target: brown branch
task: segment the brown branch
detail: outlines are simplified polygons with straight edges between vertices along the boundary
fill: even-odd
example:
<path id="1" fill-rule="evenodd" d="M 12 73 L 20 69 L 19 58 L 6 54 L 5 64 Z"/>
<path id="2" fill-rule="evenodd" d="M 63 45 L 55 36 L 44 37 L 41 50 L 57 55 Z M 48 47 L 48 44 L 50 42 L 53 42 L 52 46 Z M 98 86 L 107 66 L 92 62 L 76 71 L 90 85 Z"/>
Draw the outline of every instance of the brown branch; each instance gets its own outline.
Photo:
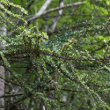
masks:
<path id="1" fill-rule="evenodd" d="M 6 95 L 0 96 L 0 98 L 4 98 L 13 97 L 24 95 L 22 94 L 8 94 Z"/>
<path id="2" fill-rule="evenodd" d="M 65 27 L 54 31 L 55 32 L 50 32 L 46 33 L 49 35 L 53 34 L 57 34 L 59 32 L 63 31 L 65 28 L 66 31 L 70 29 L 76 29 L 84 27 L 88 27 L 94 25 L 102 25 L 102 23 L 98 23 L 92 24 L 89 23 L 85 24 L 78 24 L 74 26 L 74 25 L 68 28 Z M 93 29 L 93 31 L 94 31 L 94 30 Z"/>
<path id="3" fill-rule="evenodd" d="M 88 86 L 92 86 L 104 88 L 110 88 L 110 85 L 105 85 L 93 84 L 87 84 Z"/>
<path id="4" fill-rule="evenodd" d="M 40 55 L 41 54 L 54 57 L 59 59 L 68 60 L 82 61 L 91 61 L 95 62 L 100 61 L 109 60 L 110 58 L 109 57 L 105 58 L 95 59 L 90 58 L 92 59 L 88 59 L 76 58 L 69 56 L 59 55 L 53 52 L 46 51 L 40 50 L 39 51 L 35 49 L 32 50 L 28 49 L 26 50 L 19 50 L 15 52 L 8 53 L 4 53 L 5 57 L 13 58 L 15 58 L 13 57 L 18 58 L 24 57 L 23 58 L 27 57 L 25 58 L 29 57 L 29 53 L 36 53 L 37 55 L 38 51 Z M 0 59 L 1 60 L 2 60 L 1 56 Z M 21 55 L 23 56 L 20 56 Z"/>
<path id="5" fill-rule="evenodd" d="M 109 57 L 107 58 L 93 59 L 81 59 L 79 58 L 77 59 L 73 57 L 61 55 L 57 55 L 56 53 L 52 53 L 45 51 L 40 51 L 41 54 L 50 56 L 54 57 L 65 60 L 69 60 L 82 61 L 91 61 L 95 62 L 96 61 L 100 61 L 109 60 L 110 58 Z"/>
<path id="6" fill-rule="evenodd" d="M 29 9 L 34 2 L 36 0 L 31 0 L 30 2 L 26 7 L 26 9 Z"/>
<path id="7" fill-rule="evenodd" d="M 110 41 L 109 41 L 105 43 L 104 43 L 98 48 L 90 52 L 93 53 L 100 50 L 104 48 L 108 45 L 110 44 Z"/>

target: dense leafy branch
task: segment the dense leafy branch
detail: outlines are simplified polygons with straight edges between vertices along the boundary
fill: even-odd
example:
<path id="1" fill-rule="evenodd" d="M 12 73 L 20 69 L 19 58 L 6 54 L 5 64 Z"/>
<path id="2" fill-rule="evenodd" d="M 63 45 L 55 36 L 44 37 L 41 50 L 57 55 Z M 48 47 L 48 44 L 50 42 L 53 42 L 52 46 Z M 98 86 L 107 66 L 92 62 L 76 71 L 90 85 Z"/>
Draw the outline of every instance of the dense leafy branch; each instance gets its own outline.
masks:
<path id="1" fill-rule="evenodd" d="M 85 3 L 83 2 L 69 3 L 71 4 L 63 5 L 66 2 L 62 0 L 59 1 L 59 5 L 57 8 L 53 8 L 55 4 L 54 4 L 52 0 L 47 0 L 44 2 L 40 1 L 40 6 L 38 6 L 39 11 L 34 13 L 33 9 L 36 2 L 33 0 L 30 2 L 26 0 L 26 5 L 25 6 L 27 10 L 31 7 L 32 11 L 31 15 L 34 16 L 27 21 L 23 17 L 27 15 L 27 11 L 19 5 L 15 5 L 14 3 L 7 2 L 2 0 L 0 10 L 0 17 L 6 19 L 0 22 L 2 27 L 2 23 L 6 25 L 8 35 L 3 35 L 0 32 L 0 42 L 6 41 L 4 46 L 0 47 L 0 63 L 5 69 L 7 73 L 5 79 L 0 76 L 0 80 L 5 81 L 6 89 L 6 95 L 0 96 L 0 99 L 5 98 L 6 102 L 6 110 L 17 109 L 40 109 L 44 107 L 49 110 L 54 109 L 62 110 L 71 107 L 70 109 L 90 109 L 110 109 L 109 104 L 109 96 L 107 97 L 110 88 L 109 84 L 110 60 L 109 62 L 110 56 L 109 45 L 110 41 L 108 33 L 105 27 L 105 21 L 103 18 L 99 20 L 99 19 L 94 18 L 98 16 L 95 11 L 99 12 L 100 17 L 103 12 L 107 14 L 107 10 L 103 6 L 107 2 L 100 2 L 100 4 L 94 4 L 90 2 Z M 92 19 L 91 16 L 82 17 L 70 16 L 74 12 L 78 15 L 85 14 L 92 15 Z M 51 27 L 50 32 L 48 30 L 48 35 L 44 32 L 39 31 L 45 30 L 43 25 L 48 25 L 48 27 Z M 46 16 L 52 13 L 53 23 L 51 19 L 47 20 Z M 67 16 L 62 13 L 68 7 Z M 79 7 L 77 6 L 83 5 L 80 7 L 74 11 L 74 7 Z M 9 24 L 15 23 L 17 19 L 17 26 Z M 26 22 L 31 25 L 24 26 L 24 22 Z M 46 10 L 51 3 L 51 9 Z M 59 28 L 55 31 L 57 24 L 58 24 Z M 24 5 L 19 1 L 17 1 L 19 4 Z M 12 9 L 8 10 L 11 5 Z M 11 32 L 15 34 L 9 34 L 11 30 Z M 57 15 L 53 12 L 58 12 Z M 9 16 L 6 17 L 4 13 Z M 82 105 L 78 106 L 80 102 Z M 54 13 L 56 16 L 53 18 Z M 44 19 L 38 19 L 42 17 Z M 104 16 L 109 16 L 105 14 Z M 67 106 L 69 102 L 69 107 Z M 96 10 L 94 8 L 95 5 Z M 35 22 L 35 24 L 31 23 Z M 73 105 L 76 107 L 74 108 Z M 59 16 L 62 15 L 62 17 Z"/>

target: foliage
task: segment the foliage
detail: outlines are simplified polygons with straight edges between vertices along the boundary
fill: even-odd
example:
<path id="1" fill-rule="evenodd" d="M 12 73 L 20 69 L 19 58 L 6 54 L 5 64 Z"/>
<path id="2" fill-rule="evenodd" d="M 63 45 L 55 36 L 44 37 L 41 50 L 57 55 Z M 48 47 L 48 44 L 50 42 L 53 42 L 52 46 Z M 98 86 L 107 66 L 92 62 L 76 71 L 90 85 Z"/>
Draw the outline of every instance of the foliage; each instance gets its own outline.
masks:
<path id="1" fill-rule="evenodd" d="M 6 77 L 5 82 L 7 83 L 6 88 L 6 96 L 5 100 L 7 109 L 23 109 L 30 110 L 32 107 L 34 110 L 46 108 L 48 110 L 77 110 L 75 109 L 84 110 L 110 110 L 110 98 L 109 94 L 110 88 L 110 73 L 110 63 L 109 59 L 110 55 L 109 45 L 110 43 L 109 32 L 110 30 L 106 28 L 108 20 L 108 9 L 105 7 L 109 6 L 109 1 L 102 0 L 97 2 L 89 0 L 83 6 L 79 6 L 74 13 L 72 8 L 68 9 L 64 9 L 64 15 L 59 19 L 58 26 L 54 33 L 51 34 L 44 32 L 44 27 L 45 23 L 49 27 L 52 22 L 52 19 L 46 19 L 46 18 L 57 15 L 55 11 L 45 17 L 45 15 L 34 23 L 31 23 L 28 27 L 26 15 L 27 11 L 23 8 L 24 4 L 21 4 L 21 2 L 16 0 L 12 3 L 14 1 L 8 0 L 1 0 L 0 3 L 2 5 L 0 8 L 0 19 L 3 18 L 7 21 L 1 21 L 0 25 L 6 24 L 8 33 L 7 36 L 0 35 L 0 41 L 6 40 L 6 44 L 0 50 L 1 61 L 0 64 L 4 66 L 6 70 Z M 40 1 L 36 0 L 32 6 L 31 11 L 26 9 L 32 14 L 37 10 L 35 6 L 37 1 L 39 10 L 44 1 Z M 52 5 L 48 9 L 56 7 L 58 2 L 54 1 Z M 24 0 L 26 4 L 30 3 L 29 0 Z M 66 0 L 68 1 L 64 3 L 73 3 L 73 1 Z M 17 24 L 16 19 L 18 22 Z M 11 9 L 8 8 L 11 7 Z M 24 17 L 21 16 L 24 15 Z"/>

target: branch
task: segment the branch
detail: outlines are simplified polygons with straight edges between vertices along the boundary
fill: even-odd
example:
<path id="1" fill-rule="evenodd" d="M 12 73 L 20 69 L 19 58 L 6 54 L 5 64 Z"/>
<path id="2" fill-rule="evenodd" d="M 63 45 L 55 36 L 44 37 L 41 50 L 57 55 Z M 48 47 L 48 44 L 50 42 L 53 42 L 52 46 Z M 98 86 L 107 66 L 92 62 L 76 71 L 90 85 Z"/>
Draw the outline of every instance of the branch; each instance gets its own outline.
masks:
<path id="1" fill-rule="evenodd" d="M 68 60 L 81 61 L 91 61 L 95 62 L 100 61 L 109 60 L 110 58 L 109 57 L 107 58 L 93 59 L 84 59 L 76 58 L 69 56 L 59 55 L 55 53 L 51 53 L 48 51 L 39 51 L 40 53 L 41 54 L 54 57 L 60 59 L 64 60 Z"/>
<path id="2" fill-rule="evenodd" d="M 29 1 L 31 2 L 26 6 L 26 9 L 29 9 L 34 2 L 34 0 Z"/>
<path id="3" fill-rule="evenodd" d="M 108 45 L 110 44 L 110 41 L 109 41 L 105 43 L 104 43 L 98 48 L 90 52 L 93 53 L 100 50 L 104 48 Z"/>
<path id="4" fill-rule="evenodd" d="M 58 21 L 63 12 L 62 8 L 61 10 L 59 10 L 57 15 L 56 16 L 53 20 L 53 22 L 50 28 L 50 32 L 52 32 L 53 33 L 56 27 Z M 63 0 L 59 0 L 59 6 L 60 8 L 64 6 Z"/>
<path id="5" fill-rule="evenodd" d="M 50 4 L 52 0 L 47 0 L 43 5 L 39 11 L 39 12 L 34 15 L 29 21 L 35 20 L 36 18 L 37 17 L 42 15 L 46 9 Z"/>
<path id="6" fill-rule="evenodd" d="M 31 18 L 28 20 L 28 25 L 32 22 L 44 15 L 48 14 L 52 12 L 58 11 L 62 9 L 69 8 L 75 6 L 83 5 L 85 3 L 81 2 L 77 2 L 77 3 L 65 5 L 65 6 L 54 8 L 44 12 L 38 15 L 39 14 L 36 14 Z"/>
<path id="7" fill-rule="evenodd" d="M 109 60 L 110 58 L 110 56 L 105 58 L 93 59 L 95 58 L 91 59 L 93 58 L 89 59 L 90 58 L 86 59 L 78 58 L 77 59 L 71 56 L 59 55 L 53 52 L 47 51 L 39 50 L 39 54 L 42 54 L 46 56 L 51 56 L 59 59 L 66 60 L 82 61 L 91 61 L 95 62 L 99 61 L 104 62 L 102 61 Z M 5 57 L 7 58 L 11 57 L 9 58 L 27 58 L 30 56 L 26 53 L 37 53 L 38 50 L 34 49 L 32 50 L 29 49 L 25 50 L 17 50 L 16 52 L 6 53 L 4 52 Z M 1 56 L 0 55 L 0 60 L 2 60 Z M 20 56 L 21 55 L 23 56 Z"/>
<path id="8" fill-rule="evenodd" d="M 9 95 L 4 95 L 0 96 L 0 98 L 6 98 L 19 96 L 24 95 L 25 94 L 7 94 Z"/>
<path id="9" fill-rule="evenodd" d="M 75 78 L 70 74 L 69 76 L 68 72 L 66 72 L 61 68 L 61 64 L 60 67 L 58 64 L 58 67 L 62 74 L 67 78 L 73 82 L 77 83 L 86 91 L 87 91 L 88 94 L 93 96 L 96 101 L 98 101 L 98 103 L 102 105 L 102 107 L 106 108 L 108 110 L 110 109 L 109 105 L 106 104 L 105 101 L 102 100 L 102 99 L 97 93 L 92 90 L 85 84 L 81 81 L 79 79 L 75 74 L 76 77 Z"/>

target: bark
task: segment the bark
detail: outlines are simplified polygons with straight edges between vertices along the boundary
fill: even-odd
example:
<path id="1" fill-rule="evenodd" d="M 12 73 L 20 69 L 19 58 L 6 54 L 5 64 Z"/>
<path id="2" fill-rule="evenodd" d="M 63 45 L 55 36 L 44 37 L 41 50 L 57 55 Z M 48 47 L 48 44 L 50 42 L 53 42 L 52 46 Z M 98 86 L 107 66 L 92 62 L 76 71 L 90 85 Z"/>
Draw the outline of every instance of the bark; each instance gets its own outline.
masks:
<path id="1" fill-rule="evenodd" d="M 52 0 L 46 0 L 46 1 L 41 8 L 30 20 L 31 21 L 36 19 L 36 17 L 40 17 L 46 9 L 50 4 Z"/>
<path id="2" fill-rule="evenodd" d="M 3 96 L 4 94 L 4 89 L 5 91 L 4 87 L 5 89 L 4 80 L 2 79 L 0 79 L 0 96 Z M 5 70 L 3 66 L 0 66 L 0 77 L 4 78 L 5 76 Z M 4 110 L 4 108 L 1 108 L 5 106 L 4 98 L 0 98 L 0 110 Z"/>
<path id="3" fill-rule="evenodd" d="M 34 15 L 33 16 L 33 17 L 28 20 L 28 25 L 32 22 L 44 15 L 48 14 L 52 12 L 58 11 L 62 9 L 68 8 L 76 6 L 79 6 L 85 4 L 82 2 L 78 2 L 76 3 L 70 4 L 60 7 L 55 8 L 45 11 L 46 10 L 40 11 Z M 49 5 L 49 4 L 48 3 L 48 5 Z M 47 7 L 46 6 L 46 8 L 47 8 Z M 41 14 L 41 12 L 42 12 L 42 13 Z M 38 15 L 38 13 L 39 13 L 39 14 Z"/>
<path id="4" fill-rule="evenodd" d="M 0 78 L 1 76 L 0 81 L 0 97 L 5 95 L 5 81 L 3 80 L 5 77 L 5 70 L 3 66 L 0 66 Z M 0 32 L 1 36 L 6 36 L 6 26 L 4 23 L 0 29 Z M 5 108 L 5 102 L 4 98 L 0 98 L 0 110 L 5 110 L 4 106 Z M 3 47 L 5 43 L 4 39 L 1 43 L 0 41 L 0 48 L 4 48 Z M 0 6 L 2 6 L 1 4 Z"/>
<path id="5" fill-rule="evenodd" d="M 52 24 L 50 28 L 50 32 L 54 32 L 55 29 L 58 21 L 63 12 L 63 10 L 61 8 L 58 12 L 57 16 L 55 17 Z M 59 6 L 60 8 L 64 6 L 63 0 L 59 0 Z"/>

